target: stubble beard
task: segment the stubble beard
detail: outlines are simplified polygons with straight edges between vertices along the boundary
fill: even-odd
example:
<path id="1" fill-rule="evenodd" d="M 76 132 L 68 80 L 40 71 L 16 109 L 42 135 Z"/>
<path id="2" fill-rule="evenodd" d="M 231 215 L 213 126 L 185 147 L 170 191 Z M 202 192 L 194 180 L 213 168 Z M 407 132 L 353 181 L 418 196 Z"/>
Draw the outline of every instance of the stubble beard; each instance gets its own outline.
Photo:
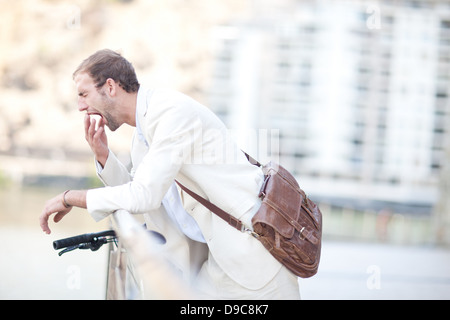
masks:
<path id="1" fill-rule="evenodd" d="M 106 120 L 106 124 L 108 128 L 112 131 L 116 131 L 121 125 L 117 119 L 112 115 L 110 111 L 112 110 L 116 110 L 117 107 L 113 101 L 109 99 L 103 91 L 100 91 L 102 98 L 102 100 L 104 107 L 103 109 L 104 111 L 102 115 Z"/>

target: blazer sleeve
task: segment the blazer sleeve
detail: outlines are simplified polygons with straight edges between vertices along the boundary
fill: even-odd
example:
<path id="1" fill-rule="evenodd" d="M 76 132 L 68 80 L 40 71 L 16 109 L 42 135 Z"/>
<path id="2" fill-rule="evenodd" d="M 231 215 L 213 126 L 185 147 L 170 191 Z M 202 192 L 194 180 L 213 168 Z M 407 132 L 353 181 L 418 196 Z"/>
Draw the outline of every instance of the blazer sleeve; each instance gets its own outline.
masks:
<path id="1" fill-rule="evenodd" d="M 116 186 L 124 184 L 129 182 L 133 179 L 130 174 L 126 168 L 117 158 L 114 153 L 110 150 L 107 160 L 103 169 L 101 169 L 99 164 L 96 160 L 97 175 L 102 182 L 106 186 Z"/>

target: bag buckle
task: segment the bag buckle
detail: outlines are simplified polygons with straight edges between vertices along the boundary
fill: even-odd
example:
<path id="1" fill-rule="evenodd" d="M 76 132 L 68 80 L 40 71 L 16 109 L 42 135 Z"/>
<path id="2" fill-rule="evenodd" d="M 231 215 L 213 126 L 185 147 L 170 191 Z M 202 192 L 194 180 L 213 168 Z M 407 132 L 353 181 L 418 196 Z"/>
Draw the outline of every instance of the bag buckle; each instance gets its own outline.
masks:
<path id="1" fill-rule="evenodd" d="M 303 232 L 305 228 L 306 227 L 302 227 L 302 228 L 299 232 L 299 236 L 301 240 L 304 240 L 305 238 L 304 234 L 303 236 Z"/>
<path id="2" fill-rule="evenodd" d="M 247 233 L 251 235 L 255 238 L 257 239 L 261 236 L 260 235 L 249 228 L 247 227 L 243 224 L 241 228 L 241 232 L 243 232 Z"/>

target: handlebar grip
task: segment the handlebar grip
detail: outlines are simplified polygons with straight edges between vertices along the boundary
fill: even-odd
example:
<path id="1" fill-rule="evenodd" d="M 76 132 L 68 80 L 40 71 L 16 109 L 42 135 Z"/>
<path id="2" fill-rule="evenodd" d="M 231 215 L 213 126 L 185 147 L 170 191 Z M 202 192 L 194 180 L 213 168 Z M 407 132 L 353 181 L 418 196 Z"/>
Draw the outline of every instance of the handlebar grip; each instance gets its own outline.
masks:
<path id="1" fill-rule="evenodd" d="M 115 234 L 114 230 L 106 230 L 108 231 L 103 231 L 95 233 L 89 233 L 76 236 L 58 240 L 53 241 L 53 248 L 56 250 L 67 247 L 77 245 L 83 243 L 87 243 L 92 241 L 96 238 L 104 236 L 115 236 Z"/>

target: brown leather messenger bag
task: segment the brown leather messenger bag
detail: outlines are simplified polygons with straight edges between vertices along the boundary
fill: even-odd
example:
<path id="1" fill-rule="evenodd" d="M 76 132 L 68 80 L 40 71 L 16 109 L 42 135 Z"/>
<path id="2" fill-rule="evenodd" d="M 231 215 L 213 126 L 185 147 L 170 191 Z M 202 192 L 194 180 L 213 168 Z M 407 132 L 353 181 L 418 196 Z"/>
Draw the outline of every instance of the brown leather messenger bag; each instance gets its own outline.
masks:
<path id="1" fill-rule="evenodd" d="M 299 186 L 295 178 L 285 169 L 277 163 L 272 162 L 262 165 L 245 153 L 249 162 L 261 168 L 264 174 L 264 180 L 258 196 L 262 199 L 262 205 L 252 219 L 253 230 L 244 225 L 241 221 L 190 190 L 177 181 L 178 185 L 188 194 L 239 231 L 249 233 L 259 240 L 263 245 L 276 259 L 297 276 L 307 278 L 316 274 L 319 266 L 321 248 L 322 228 L 322 214 L 317 205 L 307 197 L 305 193 Z"/>

